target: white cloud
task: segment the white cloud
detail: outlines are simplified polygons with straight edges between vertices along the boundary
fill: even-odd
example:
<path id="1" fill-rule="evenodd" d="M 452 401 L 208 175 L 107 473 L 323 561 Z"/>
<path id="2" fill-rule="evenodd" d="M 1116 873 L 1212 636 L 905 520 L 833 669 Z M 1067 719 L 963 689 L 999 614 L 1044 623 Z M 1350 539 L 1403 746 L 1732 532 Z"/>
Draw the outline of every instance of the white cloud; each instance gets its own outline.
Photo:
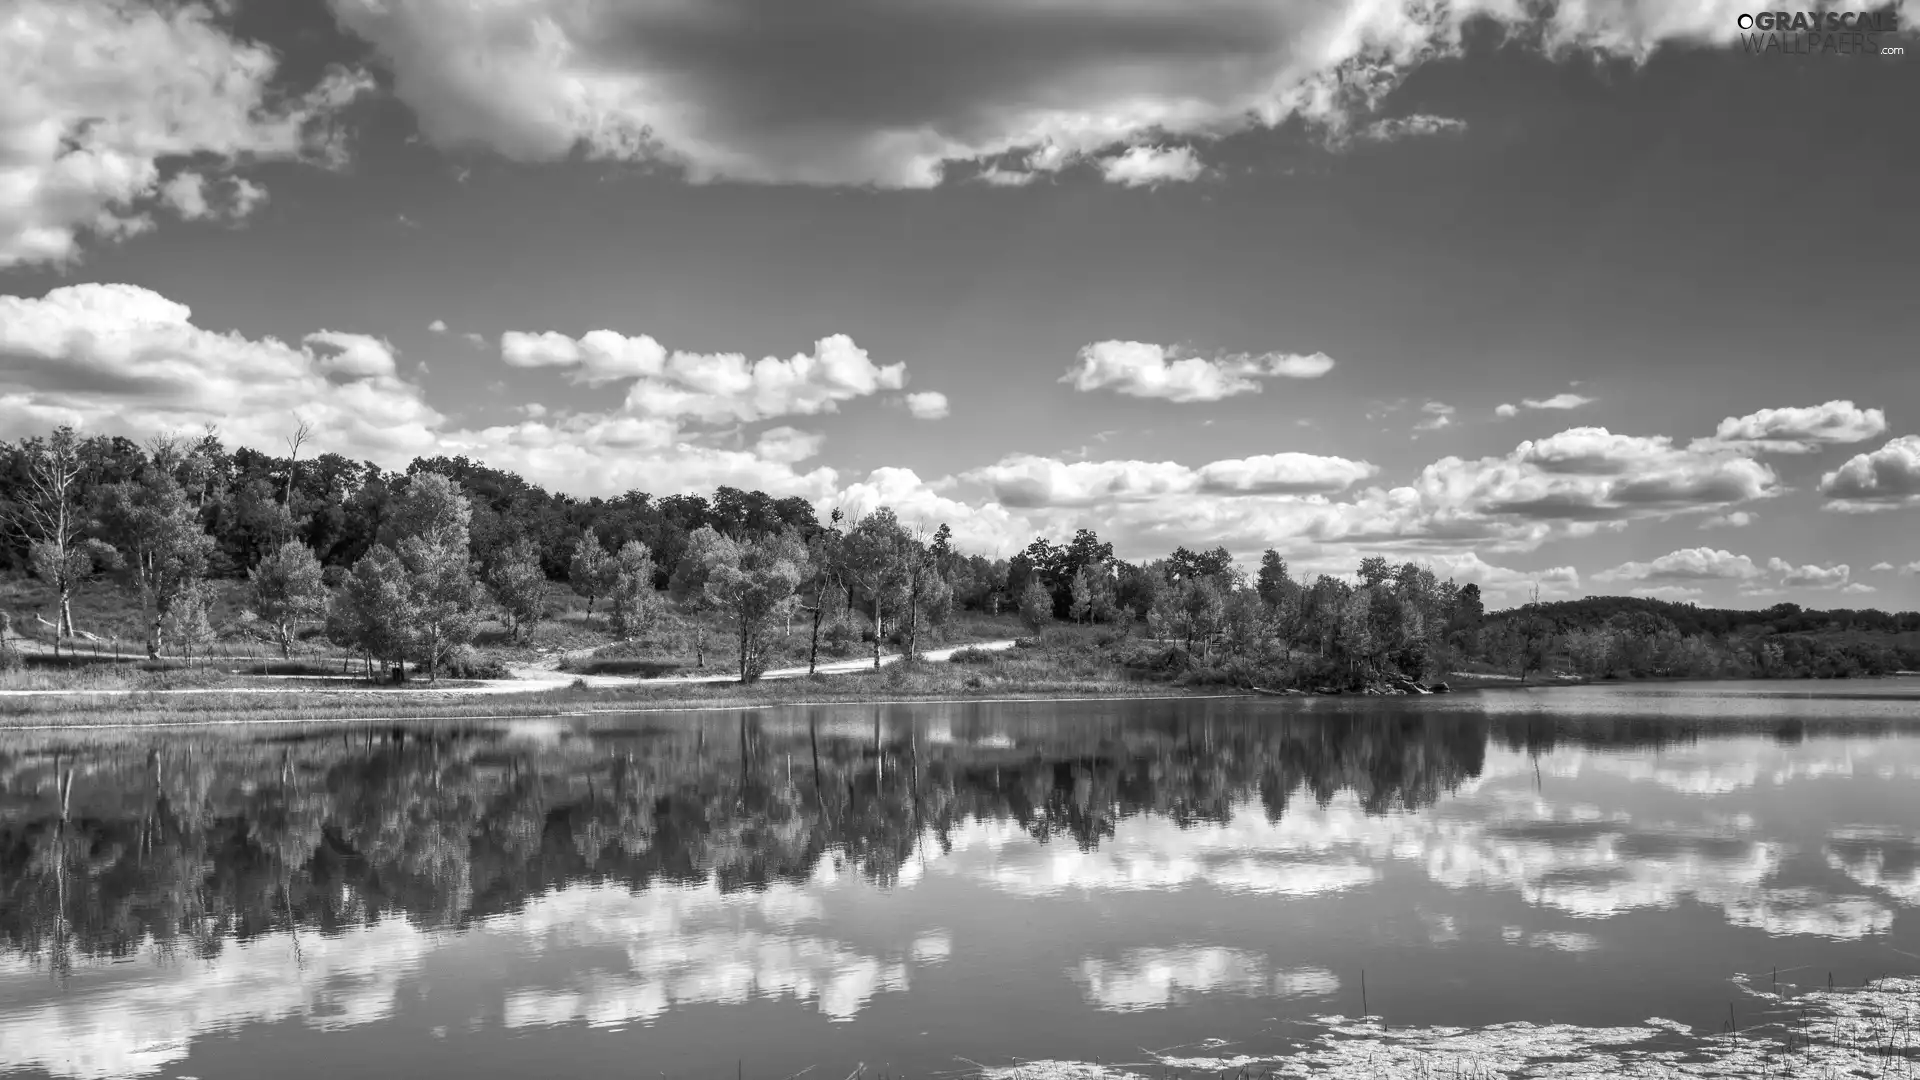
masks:
<path id="1" fill-rule="evenodd" d="M 1382 98 L 1421 63 L 1459 53 L 1466 25 L 1491 17 L 1554 55 L 1581 49 L 1640 58 L 1666 42 L 1731 42 L 1735 10 L 1724 0 L 1689 5 L 1583 4 L 1544 8 L 1496 0 L 1437 5 L 1407 0 L 1280 5 L 1254 0 L 1144 0 L 1118 5 L 1071 0 L 1046 5 L 947 3 L 892 5 L 825 0 L 799 11 L 786 4 L 757 3 L 736 19 L 716 19 L 701 5 L 593 0 L 529 0 L 484 6 L 458 0 L 333 0 L 340 24 L 372 43 L 427 138 L 445 147 L 482 147 L 518 160 L 557 160 L 577 151 L 598 158 L 660 161 L 697 180 L 927 187 L 941 182 L 947 163 L 1096 155 L 1143 144 L 1215 138 L 1301 119 L 1337 134 L 1371 121 Z M 1451 126 L 1440 118 L 1412 116 L 1380 128 L 1408 133 Z M 810 59 L 805 71 L 783 76 L 793 55 Z"/>
<path id="2" fill-rule="evenodd" d="M 1843 512 L 1870 512 L 1920 504 L 1920 435 L 1905 435 L 1891 440 L 1878 450 L 1855 455 L 1837 469 L 1823 476 L 1818 490 L 1830 500 L 1826 508 Z"/>
<path id="3" fill-rule="evenodd" d="M 1768 569 L 1779 576 L 1782 587 L 1836 588 L 1846 584 L 1850 575 L 1850 568 L 1846 563 L 1825 567 L 1813 564 L 1808 564 L 1797 567 L 1777 557 L 1769 560 Z"/>
<path id="4" fill-rule="evenodd" d="M 517 424 L 475 430 L 456 428 L 427 401 L 421 386 L 397 374 L 395 352 L 387 341 L 360 333 L 320 329 L 293 346 L 272 337 L 255 339 L 196 327 L 189 308 L 135 285 L 87 284 L 55 289 L 39 299 L 0 295 L 0 428 L 32 432 L 63 424 L 139 438 L 217 426 L 229 443 L 278 453 L 291 426 L 303 419 L 316 430 L 315 448 L 398 468 L 416 455 L 465 454 L 520 473 L 532 482 L 578 494 L 612 495 L 632 487 L 659 492 L 708 489 L 724 484 L 824 499 L 839 482 L 833 470 L 822 467 L 800 475 L 790 466 L 816 436 L 776 435 L 760 444 L 776 456 L 715 448 L 684 437 L 677 418 L 616 414 L 550 414 Z"/>
<path id="5" fill-rule="evenodd" d="M 449 326 L 444 320 L 434 319 L 428 326 L 428 331 L 438 334 L 443 334 L 449 332 Z"/>
<path id="6" fill-rule="evenodd" d="M 179 171 L 158 187 L 158 199 L 185 221 L 215 219 L 232 223 L 244 219 L 267 200 L 267 190 L 242 177 L 232 177 L 217 181 L 210 181 L 197 171 Z"/>
<path id="7" fill-rule="evenodd" d="M 1169 147 L 1133 146 L 1121 154 L 1100 160 L 1100 168 L 1105 181 L 1129 187 L 1155 186 L 1169 182 L 1189 182 L 1198 179 L 1205 171 L 1193 149 L 1187 146 Z"/>
<path id="8" fill-rule="evenodd" d="M 905 403 L 910 413 L 916 418 L 926 420 L 935 420 L 947 417 L 951 413 L 947 396 L 939 392 L 929 391 L 910 393 L 905 396 Z"/>
<path id="9" fill-rule="evenodd" d="M 1405 117 L 1383 118 L 1370 124 L 1361 132 L 1361 137 L 1370 141 L 1382 142 L 1395 141 L 1403 138 L 1457 134 L 1467 129 L 1466 122 L 1459 119 L 1426 114 L 1413 114 Z"/>
<path id="10" fill-rule="evenodd" d="M 710 422 L 733 420 L 745 422 L 777 416 L 808 415 L 837 411 L 838 403 L 904 387 L 905 364 L 875 365 L 867 352 L 843 334 L 819 339 L 812 354 L 797 354 L 789 358 L 767 357 L 750 363 L 742 354 L 672 353 L 658 378 L 643 378 L 630 388 L 625 407 L 636 414 L 693 418 Z"/>
<path id="11" fill-rule="evenodd" d="M 770 429 L 762 433 L 756 442 L 755 452 L 759 458 L 773 462 L 793 463 L 817 457 L 825 443 L 824 435 L 783 426 Z"/>
<path id="12" fill-rule="evenodd" d="M 1511 418 L 1517 415 L 1518 411 L 1518 407 L 1510 403 L 1503 403 L 1495 407 L 1495 415 L 1500 418 Z"/>
<path id="13" fill-rule="evenodd" d="M 501 358 L 510 366 L 526 368 L 555 367 L 570 369 L 576 381 L 592 386 L 618 380 L 661 375 L 667 360 L 667 350 L 649 335 L 626 336 L 612 330 L 595 330 L 576 339 L 554 332 L 534 334 L 511 331 L 502 334 L 500 340 Z"/>
<path id="14" fill-rule="evenodd" d="M 333 160 L 340 153 L 333 116 L 372 84 L 366 76 L 333 68 L 306 94 L 287 97 L 274 84 L 278 57 L 267 47 L 230 36 L 204 3 L 135 4 L 104 0 L 15 0 L 0 27 L 0 267 L 37 262 L 65 263 L 78 256 L 83 236 L 114 240 L 152 228 L 152 212 L 161 207 L 187 218 L 242 218 L 264 198 L 263 188 L 221 176 L 240 165 L 263 159 Z M 216 183 L 229 192 L 222 203 L 209 196 Z"/>
<path id="15" fill-rule="evenodd" d="M 1332 369 L 1335 362 L 1323 354 L 1299 355 L 1292 354 L 1232 355 L 1214 359 L 1181 355 L 1176 348 L 1140 342 L 1110 340 L 1087 345 L 1079 351 L 1079 365 L 1058 380 L 1084 392 L 1106 389 L 1128 396 L 1184 403 L 1215 401 L 1245 393 L 1260 393 L 1262 379 L 1281 377 L 1301 379 L 1318 378 Z"/>
<path id="16" fill-rule="evenodd" d="M 993 465 L 971 471 L 963 478 L 987 485 L 997 502 L 1015 508 L 1084 507 L 1121 501 L 1193 493 L 1199 484 L 1195 471 L 1174 462 L 1112 461 L 1067 462 L 1017 453 Z"/>
<path id="17" fill-rule="evenodd" d="M 396 376 L 391 347 L 366 335 L 326 331 L 309 334 L 300 349 L 271 338 L 253 340 L 194 327 L 189 308 L 132 285 L 87 284 L 56 288 L 38 300 L 0 295 L 0 414 L 9 426 L 43 427 L 64 422 L 141 436 L 170 431 L 192 431 L 210 423 L 249 446 L 276 447 L 297 414 L 357 453 L 388 460 L 430 450 L 442 418 L 424 399 L 418 387 Z"/>
<path id="18" fill-rule="evenodd" d="M 1920 575 L 1920 561 L 1916 561 L 1900 567 L 1899 573 L 1904 576 L 1911 576 Z"/>
<path id="19" fill-rule="evenodd" d="M 1740 417 L 1728 417 L 1721 421 L 1711 439 L 1696 440 L 1702 447 L 1729 446 L 1755 451 L 1782 453 L 1813 453 L 1826 446 L 1859 442 L 1884 434 L 1887 426 L 1883 411 L 1878 409 L 1859 409 L 1851 400 L 1833 400 L 1819 406 L 1765 409 Z"/>
<path id="20" fill-rule="evenodd" d="M 1842 587 L 1840 591 L 1844 594 L 1870 594 L 1878 591 L 1877 587 L 1861 582 L 1852 582 Z"/>
<path id="21" fill-rule="evenodd" d="M 1873 564 L 1869 569 L 1873 572 L 1891 572 L 1896 568 L 1889 562 L 1884 561 Z"/>
<path id="22" fill-rule="evenodd" d="M 1749 581 L 1764 576 L 1764 571 L 1747 556 L 1734 554 L 1725 550 L 1698 547 L 1673 551 L 1648 562 L 1629 562 L 1594 575 L 1595 580 L 1605 582 L 1624 582 L 1663 583 L 1720 580 Z"/>
<path id="23" fill-rule="evenodd" d="M 1700 525 L 1700 529 L 1729 528 L 1744 528 L 1752 524 L 1757 518 L 1756 514 L 1746 511 L 1734 511 L 1704 519 Z"/>
<path id="24" fill-rule="evenodd" d="M 1213 462 L 1195 469 L 1176 463 L 1120 460 L 1067 462 L 1025 454 L 1012 455 L 995 464 L 971 471 L 963 477 L 987 485 L 998 502 L 1011 507 L 1030 508 L 1079 507 L 1201 493 L 1216 495 L 1293 495 L 1338 492 L 1379 472 L 1371 463 L 1299 453 L 1284 453 Z"/>
<path id="25" fill-rule="evenodd" d="M 1595 399 L 1571 392 L 1564 392 L 1545 399 L 1523 399 L 1522 405 L 1527 409 L 1538 410 L 1573 410 L 1592 403 Z"/>
<path id="26" fill-rule="evenodd" d="M 1197 470 L 1198 491 L 1216 494 L 1309 494 L 1341 491 L 1378 474 L 1380 468 L 1367 462 L 1295 452 L 1287 452 L 1211 462 Z"/>
<path id="27" fill-rule="evenodd" d="M 1452 417 L 1456 411 L 1454 407 L 1438 401 L 1429 401 L 1422 405 L 1421 411 L 1427 417 L 1415 425 L 1416 430 L 1426 431 L 1439 430 L 1452 424 Z"/>
<path id="28" fill-rule="evenodd" d="M 624 409 L 635 415 L 717 422 L 742 421 L 837 411 L 838 403 L 905 386 L 905 364 L 875 365 L 865 350 L 843 334 L 818 340 L 814 352 L 751 361 L 739 353 L 670 352 L 649 335 L 627 336 L 611 330 L 596 330 L 577 339 L 558 333 L 505 332 L 500 341 L 502 359 L 510 366 L 525 368 L 550 367 L 568 369 L 576 381 L 592 386 L 632 378 Z"/>

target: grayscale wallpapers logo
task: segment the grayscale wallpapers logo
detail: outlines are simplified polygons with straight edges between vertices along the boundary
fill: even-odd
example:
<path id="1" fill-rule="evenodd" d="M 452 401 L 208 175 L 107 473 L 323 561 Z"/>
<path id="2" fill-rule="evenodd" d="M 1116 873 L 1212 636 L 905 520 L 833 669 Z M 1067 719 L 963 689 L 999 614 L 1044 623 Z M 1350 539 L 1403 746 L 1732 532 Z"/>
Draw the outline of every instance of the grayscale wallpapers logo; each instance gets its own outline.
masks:
<path id="1" fill-rule="evenodd" d="M 1900 32 L 1898 14 L 1892 10 L 1860 11 L 1771 11 L 1739 14 L 1736 20 L 1743 49 L 1750 54 L 1811 55 L 1815 54 L 1905 56 L 1905 46 L 1892 43 Z"/>

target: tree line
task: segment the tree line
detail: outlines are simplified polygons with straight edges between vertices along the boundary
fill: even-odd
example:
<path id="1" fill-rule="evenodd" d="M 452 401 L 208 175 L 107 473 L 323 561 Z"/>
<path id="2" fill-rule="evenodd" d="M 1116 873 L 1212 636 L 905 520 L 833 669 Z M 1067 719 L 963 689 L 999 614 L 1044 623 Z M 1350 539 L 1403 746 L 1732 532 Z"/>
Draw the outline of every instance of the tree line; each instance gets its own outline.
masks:
<path id="1" fill-rule="evenodd" d="M 849 521 L 837 509 L 822 523 L 807 500 L 721 486 L 711 497 L 630 492 L 610 500 L 561 496 L 465 458 L 419 458 L 398 474 L 329 454 L 301 457 L 309 433 L 296 429 L 282 458 L 224 446 L 215 432 L 142 444 L 65 429 L 0 447 L 0 560 L 41 580 L 55 596 L 54 639 L 76 635 L 70 600 L 82 588 L 120 588 L 139 604 L 147 654 L 203 651 L 214 638 L 215 582 L 244 580 L 244 629 L 290 653 L 297 638 L 311 633 L 393 669 L 415 664 L 434 679 L 465 653 L 484 619 L 498 618 L 512 638 L 526 638 L 546 614 L 551 591 L 562 586 L 581 596 L 617 639 L 642 638 L 672 609 L 691 621 L 697 662 L 706 665 L 710 622 L 726 627 L 726 649 L 745 682 L 765 671 L 769 628 L 800 616 L 810 624 L 809 669 L 817 663 L 823 630 L 861 616 L 877 667 L 885 641 L 911 657 L 960 610 L 1015 611 L 1034 633 L 1063 622 L 1145 631 L 1171 664 L 1270 672 L 1267 679 L 1352 686 L 1384 678 L 1423 679 L 1469 660 L 1530 672 L 1564 666 L 1591 675 L 1840 675 L 1920 667 L 1920 654 L 1907 644 L 1857 638 L 1920 631 L 1920 613 L 1810 612 L 1791 605 L 1744 613 L 1617 597 L 1521 606 L 1489 617 L 1478 585 L 1443 580 L 1421 564 L 1367 556 L 1352 575 L 1298 575 L 1270 548 L 1249 577 L 1226 549 L 1177 549 L 1164 558 L 1128 564 L 1090 528 L 1059 544 L 1041 537 L 1008 560 L 956 551 L 949 527 L 911 528 L 886 506 Z"/>

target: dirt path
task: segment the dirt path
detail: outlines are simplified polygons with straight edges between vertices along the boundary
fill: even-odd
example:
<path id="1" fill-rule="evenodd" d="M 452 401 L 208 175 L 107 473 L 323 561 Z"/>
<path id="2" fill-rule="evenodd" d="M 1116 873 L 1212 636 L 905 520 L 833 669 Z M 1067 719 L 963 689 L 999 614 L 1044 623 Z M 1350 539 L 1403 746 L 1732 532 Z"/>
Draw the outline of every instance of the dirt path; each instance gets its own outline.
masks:
<path id="1" fill-rule="evenodd" d="M 510 667 L 515 679 L 492 682 L 477 692 L 520 692 L 567 687 L 578 681 L 591 688 L 610 688 L 640 686 L 663 686 L 738 682 L 738 672 L 653 677 L 594 675 L 573 675 L 556 670 L 561 658 L 557 656 L 537 664 Z M 1003 651 L 1014 647 L 1014 639 L 973 643 L 922 652 L 922 659 L 932 662 L 946 662 L 959 650 Z M 816 671 L 821 674 L 841 674 L 873 669 L 874 660 L 868 657 L 817 664 Z M 767 670 L 760 678 L 764 681 L 804 677 L 809 673 L 804 666 Z M 883 666 L 899 661 L 899 654 L 882 654 L 879 663 Z M 497 685 L 503 689 L 492 690 Z"/>
<path id="2" fill-rule="evenodd" d="M 405 689 L 356 687 L 346 688 L 276 685 L 149 690 L 95 689 L 0 690 L 0 698 L 76 696 L 119 697 L 154 694 L 159 695 L 229 694 L 238 695 L 361 694 L 390 696 L 396 693 L 449 697 L 534 693 L 567 688 L 579 682 L 591 688 L 686 685 L 737 682 L 737 673 L 653 677 L 589 675 L 575 675 L 558 671 L 559 655 L 537 663 L 510 667 L 514 678 L 432 687 L 425 684 L 409 684 Z M 1015 645 L 1012 639 L 953 646 L 921 653 L 924 660 L 944 663 L 959 649 L 1002 651 Z M 851 673 L 871 669 L 875 661 L 870 657 L 819 664 L 816 670 L 823 674 Z M 761 680 L 780 680 L 807 676 L 807 669 L 803 666 L 766 671 Z M 264 679 L 316 681 L 331 677 L 260 676 Z M 899 661 L 899 654 L 882 654 L 881 666 Z"/>

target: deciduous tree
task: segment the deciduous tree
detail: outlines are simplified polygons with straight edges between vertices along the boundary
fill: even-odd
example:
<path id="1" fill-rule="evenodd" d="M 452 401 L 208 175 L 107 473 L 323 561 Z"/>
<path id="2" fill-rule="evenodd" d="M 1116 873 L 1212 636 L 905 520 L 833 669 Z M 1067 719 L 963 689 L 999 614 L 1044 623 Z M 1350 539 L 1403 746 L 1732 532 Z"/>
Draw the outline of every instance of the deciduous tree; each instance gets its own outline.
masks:
<path id="1" fill-rule="evenodd" d="M 325 618 L 328 598 L 321 565 L 311 549 L 298 540 L 288 540 L 273 550 L 248 572 L 249 610 L 266 624 L 284 659 L 289 658 L 299 624 Z"/>

